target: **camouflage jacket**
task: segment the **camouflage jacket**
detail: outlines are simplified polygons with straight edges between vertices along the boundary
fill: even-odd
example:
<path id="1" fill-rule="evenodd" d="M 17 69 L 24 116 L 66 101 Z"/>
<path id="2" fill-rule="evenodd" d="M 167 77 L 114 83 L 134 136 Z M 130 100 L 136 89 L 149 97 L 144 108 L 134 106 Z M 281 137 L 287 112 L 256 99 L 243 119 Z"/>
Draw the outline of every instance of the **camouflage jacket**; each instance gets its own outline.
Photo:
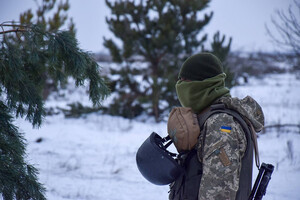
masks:
<path id="1" fill-rule="evenodd" d="M 198 200 L 235 200 L 237 192 L 239 188 L 239 180 L 241 168 L 241 161 L 247 146 L 247 141 L 245 137 L 245 134 L 241 126 L 231 115 L 224 113 L 218 113 L 220 114 L 215 114 L 208 118 L 204 125 L 203 132 L 199 138 L 197 146 L 197 153 L 200 163 L 202 163 L 203 171 L 198 194 Z M 261 108 L 257 102 L 251 97 L 248 96 L 241 100 L 237 98 L 225 97 L 220 98 L 216 103 L 224 103 L 227 108 L 237 111 L 239 113 L 251 123 L 256 131 L 260 131 L 263 127 L 264 123 L 264 116 Z"/>

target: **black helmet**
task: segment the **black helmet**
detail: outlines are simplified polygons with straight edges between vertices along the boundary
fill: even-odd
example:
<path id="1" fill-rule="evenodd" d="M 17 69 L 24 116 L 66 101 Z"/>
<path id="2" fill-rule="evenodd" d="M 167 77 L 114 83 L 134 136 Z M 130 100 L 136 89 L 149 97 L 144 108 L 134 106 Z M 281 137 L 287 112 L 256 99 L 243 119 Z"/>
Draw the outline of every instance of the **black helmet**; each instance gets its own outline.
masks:
<path id="1" fill-rule="evenodd" d="M 166 185 L 171 183 L 176 180 L 179 175 L 183 172 L 183 168 L 178 164 L 174 158 L 173 159 L 174 154 L 166 150 L 170 143 L 164 146 L 163 143 L 167 141 L 165 138 L 162 138 L 157 134 L 153 132 L 144 142 L 137 151 L 136 158 L 137 165 L 139 170 L 144 177 L 145 178 L 152 183 L 158 185 Z"/>

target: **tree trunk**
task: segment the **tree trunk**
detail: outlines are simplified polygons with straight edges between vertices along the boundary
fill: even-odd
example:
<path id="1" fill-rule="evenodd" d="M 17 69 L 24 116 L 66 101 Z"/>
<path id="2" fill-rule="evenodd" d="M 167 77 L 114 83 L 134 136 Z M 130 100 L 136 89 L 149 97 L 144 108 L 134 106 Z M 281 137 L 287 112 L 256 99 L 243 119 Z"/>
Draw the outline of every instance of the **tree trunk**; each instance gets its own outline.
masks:
<path id="1" fill-rule="evenodd" d="M 159 110 L 159 98 L 160 90 L 159 86 L 157 82 L 157 76 L 156 76 L 154 77 L 153 77 L 152 94 L 152 109 L 156 122 L 159 122 L 160 113 Z"/>

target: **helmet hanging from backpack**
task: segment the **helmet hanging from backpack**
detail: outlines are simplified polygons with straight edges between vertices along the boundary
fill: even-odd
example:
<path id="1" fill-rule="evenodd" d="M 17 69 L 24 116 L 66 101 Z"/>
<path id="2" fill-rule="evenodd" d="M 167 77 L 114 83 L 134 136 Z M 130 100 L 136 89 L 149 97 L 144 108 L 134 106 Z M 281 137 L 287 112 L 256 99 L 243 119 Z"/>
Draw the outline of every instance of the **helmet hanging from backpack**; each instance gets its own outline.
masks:
<path id="1" fill-rule="evenodd" d="M 138 168 L 141 174 L 150 182 L 157 185 L 166 185 L 171 183 L 177 179 L 182 172 L 183 174 L 183 169 L 177 162 L 174 158 L 176 154 L 174 154 L 168 151 L 167 148 L 171 143 L 169 137 L 164 138 L 160 137 L 157 133 L 153 132 L 144 142 L 140 147 L 137 152 L 136 156 L 136 160 Z M 169 141 L 166 145 L 163 144 Z"/>

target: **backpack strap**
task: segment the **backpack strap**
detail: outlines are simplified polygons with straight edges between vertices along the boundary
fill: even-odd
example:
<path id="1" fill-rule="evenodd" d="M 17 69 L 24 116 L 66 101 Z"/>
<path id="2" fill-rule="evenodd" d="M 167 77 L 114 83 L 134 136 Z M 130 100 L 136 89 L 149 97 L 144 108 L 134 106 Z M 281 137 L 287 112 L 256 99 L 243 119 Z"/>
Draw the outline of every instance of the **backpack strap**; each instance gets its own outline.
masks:
<path id="1" fill-rule="evenodd" d="M 200 128 L 200 130 L 203 130 L 203 127 L 207 119 L 214 114 L 221 113 L 225 113 L 230 115 L 234 117 L 242 127 L 245 133 L 247 141 L 253 140 L 252 141 L 254 146 L 255 156 L 256 165 L 259 170 L 260 163 L 258 149 L 257 138 L 256 133 L 251 123 L 248 119 L 244 119 L 239 113 L 233 110 L 226 108 L 225 104 L 220 103 L 218 104 L 214 104 L 210 106 L 209 110 L 205 112 L 198 115 L 198 120 Z M 247 148 L 246 151 L 251 150 L 252 149 Z"/>

